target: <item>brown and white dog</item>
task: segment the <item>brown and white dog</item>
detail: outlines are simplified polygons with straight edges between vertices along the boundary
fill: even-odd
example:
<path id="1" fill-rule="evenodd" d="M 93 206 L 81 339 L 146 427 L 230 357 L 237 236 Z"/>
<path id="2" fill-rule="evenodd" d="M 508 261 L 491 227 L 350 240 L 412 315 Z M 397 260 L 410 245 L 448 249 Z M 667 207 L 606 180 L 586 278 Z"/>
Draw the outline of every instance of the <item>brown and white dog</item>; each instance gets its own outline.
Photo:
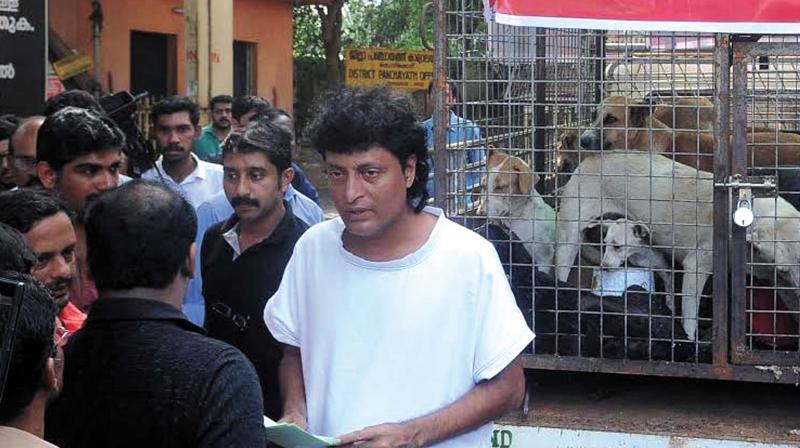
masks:
<path id="1" fill-rule="evenodd" d="M 564 282 L 568 278 L 586 228 L 593 224 L 593 217 L 616 212 L 631 220 L 650 223 L 650 239 L 656 251 L 663 251 L 668 258 L 683 266 L 682 301 L 681 313 L 683 327 L 689 339 L 694 339 L 697 331 L 698 297 L 713 269 L 712 239 L 713 207 L 713 176 L 657 154 L 610 151 L 584 158 L 569 181 L 559 193 L 557 248 L 555 258 L 558 279 Z M 751 242 L 755 261 L 766 265 L 754 264 L 753 275 L 772 281 L 772 264 L 786 284 L 800 289 L 800 213 L 783 198 L 755 198 L 753 205 L 755 220 L 751 228 Z M 791 311 L 799 309 L 797 294 L 792 297 L 782 297 Z"/>
<path id="2" fill-rule="evenodd" d="M 482 202 L 478 210 L 478 214 L 485 214 L 490 220 L 499 221 L 516 235 L 530 254 L 538 270 L 548 273 L 552 264 L 555 247 L 555 212 L 542 198 L 533 187 L 538 178 L 523 160 L 490 147 L 487 160 L 487 174 L 482 180 L 482 185 L 487 194 L 486 201 Z"/>
<path id="3" fill-rule="evenodd" d="M 713 172 L 714 137 L 710 132 L 674 130 L 655 117 L 651 115 L 652 106 L 638 103 L 629 97 L 613 96 L 605 99 L 599 107 L 594 122 L 581 134 L 580 147 L 591 150 L 629 150 L 662 153 L 681 163 L 708 172 Z M 754 167 L 773 167 L 777 165 L 791 166 L 800 164 L 800 135 L 775 130 L 771 132 L 749 132 L 748 137 L 748 159 Z"/>

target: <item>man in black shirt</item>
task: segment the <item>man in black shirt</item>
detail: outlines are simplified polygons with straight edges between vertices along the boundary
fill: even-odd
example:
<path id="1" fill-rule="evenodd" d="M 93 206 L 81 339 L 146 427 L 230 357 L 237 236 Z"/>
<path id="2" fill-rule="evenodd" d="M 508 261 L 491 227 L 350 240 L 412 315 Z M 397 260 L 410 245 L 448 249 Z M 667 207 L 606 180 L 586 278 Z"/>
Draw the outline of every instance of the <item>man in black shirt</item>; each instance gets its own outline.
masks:
<path id="1" fill-rule="evenodd" d="M 166 187 L 141 181 L 131 181 L 120 188 L 102 193 L 88 208 L 86 223 L 88 264 L 101 296 L 92 306 L 83 329 L 73 336 L 65 350 L 64 387 L 60 398 L 47 415 L 46 438 L 61 447 L 257 447 L 265 445 L 260 387 L 253 368 L 241 352 L 227 344 L 204 336 L 202 329 L 190 323 L 180 311 L 186 286 L 194 271 L 196 218 L 190 203 Z"/>
<path id="2" fill-rule="evenodd" d="M 291 134 L 269 121 L 251 121 L 243 130 L 231 134 L 223 147 L 224 191 L 234 209 L 234 213 L 227 221 L 216 224 L 206 232 L 202 245 L 201 264 L 206 312 L 205 325 L 210 336 L 223 340 L 242 350 L 254 365 L 261 383 L 266 414 L 276 420 L 282 413 L 278 375 L 278 369 L 282 355 L 282 348 L 266 328 L 262 315 L 267 300 L 277 289 L 296 242 L 308 226 L 295 217 L 283 196 L 292 179 L 291 156 Z"/>

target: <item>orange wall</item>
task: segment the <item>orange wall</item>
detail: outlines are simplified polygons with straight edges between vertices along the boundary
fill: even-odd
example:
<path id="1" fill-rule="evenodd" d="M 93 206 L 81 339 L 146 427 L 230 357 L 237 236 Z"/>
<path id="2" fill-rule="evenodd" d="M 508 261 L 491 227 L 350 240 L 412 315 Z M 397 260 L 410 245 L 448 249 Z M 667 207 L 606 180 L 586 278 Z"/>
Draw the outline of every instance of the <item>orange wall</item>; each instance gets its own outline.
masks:
<path id="1" fill-rule="evenodd" d="M 183 0 L 107 0 L 102 2 L 104 17 L 104 26 L 101 38 L 101 55 L 102 77 L 101 82 L 104 88 L 108 88 L 109 72 L 113 79 L 114 90 L 124 90 L 130 87 L 130 31 L 141 31 L 173 34 L 177 35 L 177 85 L 180 93 L 184 90 L 185 76 L 184 65 L 180 63 L 183 53 L 183 16 L 172 12 L 172 8 L 182 7 Z M 91 31 L 88 17 L 91 13 L 90 0 L 50 0 L 50 23 L 59 34 L 74 48 L 85 54 L 92 55 Z"/>
<path id="2" fill-rule="evenodd" d="M 292 67 L 292 3 L 288 0 L 234 0 L 234 39 L 257 43 L 257 94 L 263 96 L 291 113 L 293 104 Z M 171 11 L 174 7 L 182 7 L 183 0 L 104 0 L 102 4 L 105 18 L 101 44 L 102 85 L 107 88 L 108 73 L 112 73 L 114 90 L 128 89 L 130 84 L 130 30 L 173 34 L 177 35 L 177 85 L 179 93 L 185 93 L 184 34 L 184 17 Z M 92 55 L 92 49 L 90 25 L 87 19 L 91 11 L 91 0 L 49 0 L 49 10 L 50 24 L 68 44 L 82 53 Z"/>
<path id="3" fill-rule="evenodd" d="M 257 94 L 266 98 L 275 105 L 292 113 L 293 101 L 292 19 L 292 3 L 287 0 L 234 0 L 234 38 L 238 40 L 257 43 Z"/>

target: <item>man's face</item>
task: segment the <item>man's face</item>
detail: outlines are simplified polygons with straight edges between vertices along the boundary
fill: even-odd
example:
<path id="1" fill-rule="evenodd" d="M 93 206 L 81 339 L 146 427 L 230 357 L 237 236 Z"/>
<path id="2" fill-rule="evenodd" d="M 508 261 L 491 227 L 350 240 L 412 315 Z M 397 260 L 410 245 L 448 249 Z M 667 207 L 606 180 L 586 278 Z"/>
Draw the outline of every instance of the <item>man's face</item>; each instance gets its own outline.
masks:
<path id="1" fill-rule="evenodd" d="M 41 121 L 35 124 L 28 124 L 28 128 L 25 133 L 17 134 L 16 132 L 12 139 L 14 149 L 13 164 L 13 169 L 16 185 L 23 187 L 30 185 L 32 181 L 36 178 L 35 168 L 36 160 L 36 141 L 37 131 L 41 124 Z"/>
<path id="2" fill-rule="evenodd" d="M 331 194 L 335 206 L 351 235 L 369 239 L 380 238 L 408 209 L 406 198 L 406 190 L 414 181 L 416 157 L 410 156 L 405 167 L 401 166 L 396 157 L 389 151 L 377 144 L 364 152 L 357 152 L 350 154 L 329 153 L 325 155 Z"/>
<path id="3" fill-rule="evenodd" d="M 12 158 L 9 149 L 9 139 L 0 141 L 0 186 L 6 189 L 13 188 L 14 184 L 14 174 L 12 168 Z"/>
<path id="4" fill-rule="evenodd" d="M 75 273 L 75 251 L 76 237 L 73 226 L 68 216 L 62 212 L 45 218 L 36 223 L 24 236 L 27 243 L 37 258 L 32 274 L 49 289 L 59 310 L 64 307 L 69 299 L 69 286 Z"/>
<path id="5" fill-rule="evenodd" d="M 185 160 L 190 157 L 192 144 L 195 139 L 199 136 L 199 128 L 193 125 L 188 111 L 181 111 L 172 114 L 159 116 L 154 126 L 154 133 L 159 152 L 163 154 L 164 160 L 171 163 L 177 163 Z"/>
<path id="6" fill-rule="evenodd" d="M 37 173 L 44 187 L 56 191 L 73 211 L 79 215 L 83 214 L 88 198 L 101 192 L 117 187 L 119 179 L 119 170 L 121 163 L 121 151 L 117 148 L 91 153 L 79 157 L 65 165 L 59 173 L 55 173 L 46 162 L 40 162 L 37 166 Z"/>
<path id="7" fill-rule="evenodd" d="M 223 163 L 224 167 L 224 191 L 236 214 L 243 222 L 267 217 L 279 210 L 283 196 L 293 176 L 293 172 L 290 168 L 279 174 L 277 168 L 270 162 L 265 154 L 258 152 L 241 154 L 234 153 L 225 155 Z"/>
<path id="8" fill-rule="evenodd" d="M 232 116 L 231 111 L 232 103 L 215 103 L 211 111 L 212 115 L 212 119 L 213 127 L 220 130 L 227 130 L 231 128 L 232 121 Z"/>

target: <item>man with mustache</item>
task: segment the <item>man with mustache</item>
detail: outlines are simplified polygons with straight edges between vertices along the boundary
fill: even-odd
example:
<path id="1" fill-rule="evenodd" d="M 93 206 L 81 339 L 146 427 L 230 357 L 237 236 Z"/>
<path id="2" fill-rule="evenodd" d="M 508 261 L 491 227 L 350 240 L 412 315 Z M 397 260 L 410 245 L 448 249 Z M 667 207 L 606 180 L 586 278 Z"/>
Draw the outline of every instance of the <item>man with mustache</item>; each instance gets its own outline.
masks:
<path id="1" fill-rule="evenodd" d="M 85 234 L 82 221 L 85 208 L 91 198 L 104 191 L 118 187 L 120 180 L 119 170 L 122 162 L 122 148 L 125 143 L 124 134 L 111 119 L 93 110 L 67 106 L 47 116 L 38 131 L 36 141 L 36 174 L 43 187 L 56 193 L 64 202 L 73 215 L 73 225 L 77 242 L 75 252 L 77 258 L 76 269 L 69 300 L 83 311 L 97 298 L 97 291 L 88 273 L 85 251 Z"/>
<path id="2" fill-rule="evenodd" d="M 201 204 L 222 189 L 222 166 L 202 160 L 192 153 L 192 145 L 200 134 L 198 106 L 185 96 L 175 96 L 164 99 L 152 108 L 150 116 L 157 149 L 161 155 L 153 168 L 143 174 L 142 178 L 146 180 L 162 182 L 185 198 L 196 209 Z"/>
<path id="3" fill-rule="evenodd" d="M 49 192 L 37 189 L 23 189 L 0 193 L 0 221 L 21 232 L 27 244 L 33 252 L 36 258 L 31 274 L 48 288 L 58 311 L 58 316 L 66 329 L 71 332 L 77 331 L 84 323 L 86 315 L 70 302 L 70 287 L 76 272 L 76 236 L 69 211 L 61 200 Z"/>
<path id="4" fill-rule="evenodd" d="M 191 151 L 202 160 L 210 162 L 218 162 L 220 158 L 220 147 L 221 143 L 228 135 L 232 128 L 232 115 L 231 111 L 233 99 L 230 95 L 217 95 L 212 98 L 209 103 L 209 109 L 212 123 L 203 128 L 200 136 L 194 143 Z"/>
<path id="5" fill-rule="evenodd" d="M 205 325 L 209 336 L 222 340 L 240 349 L 253 364 L 259 377 L 262 389 L 265 414 L 274 419 L 281 416 L 281 397 L 278 382 L 278 368 L 282 354 L 282 346 L 272 338 L 261 317 L 266 301 L 277 289 L 296 242 L 308 226 L 293 214 L 291 204 L 283 197 L 292 180 L 291 155 L 291 135 L 284 129 L 269 121 L 251 121 L 241 132 L 234 132 L 223 146 L 224 182 L 225 194 L 234 211 L 230 218 L 209 228 L 204 237 L 201 250 L 202 291 L 205 305 Z"/>

